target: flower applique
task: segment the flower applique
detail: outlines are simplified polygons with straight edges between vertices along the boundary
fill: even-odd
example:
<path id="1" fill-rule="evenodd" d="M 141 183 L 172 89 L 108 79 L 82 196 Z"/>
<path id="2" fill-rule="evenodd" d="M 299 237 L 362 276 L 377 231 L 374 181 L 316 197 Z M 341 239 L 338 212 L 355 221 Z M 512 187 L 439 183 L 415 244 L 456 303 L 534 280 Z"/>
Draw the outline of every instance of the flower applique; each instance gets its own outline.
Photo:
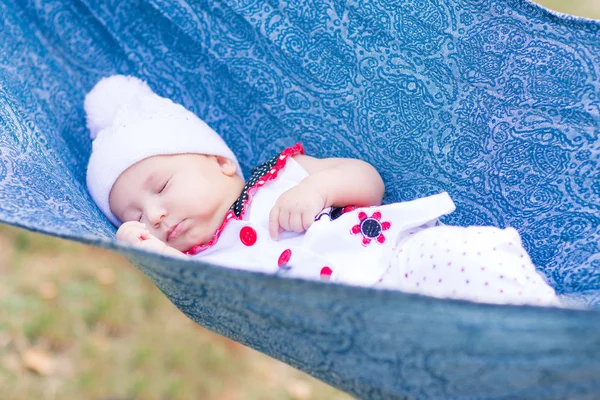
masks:
<path id="1" fill-rule="evenodd" d="M 382 245 L 386 239 L 383 232 L 391 228 L 391 223 L 387 221 L 381 223 L 381 212 L 375 211 L 369 218 L 365 212 L 362 211 L 358 213 L 358 218 L 360 223 L 352 227 L 351 233 L 355 235 L 361 234 L 363 238 L 362 241 L 363 246 L 366 246 L 370 244 L 372 240 L 375 240 Z"/>

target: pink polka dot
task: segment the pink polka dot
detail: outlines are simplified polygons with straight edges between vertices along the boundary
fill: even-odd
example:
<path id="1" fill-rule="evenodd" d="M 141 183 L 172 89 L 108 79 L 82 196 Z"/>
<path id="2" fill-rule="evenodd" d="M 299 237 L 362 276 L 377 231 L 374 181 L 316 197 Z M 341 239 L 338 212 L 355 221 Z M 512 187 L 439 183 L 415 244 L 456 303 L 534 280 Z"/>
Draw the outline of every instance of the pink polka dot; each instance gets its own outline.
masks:
<path id="1" fill-rule="evenodd" d="M 442 281 L 442 279 L 440 279 L 439 278 L 438 283 L 441 283 Z"/>
<path id="2" fill-rule="evenodd" d="M 446 265 L 451 266 L 452 264 L 452 262 L 448 262 L 448 264 Z"/>
<path id="3" fill-rule="evenodd" d="M 461 267 L 461 272 L 464 272 L 465 270 L 464 266 L 462 269 Z"/>
<path id="4" fill-rule="evenodd" d="M 408 273 L 405 273 L 405 278 L 408 278 Z"/>
<path id="5" fill-rule="evenodd" d="M 485 286 L 488 286 L 488 282 L 485 282 Z"/>
<path id="6" fill-rule="evenodd" d="M 485 269 L 485 267 L 481 267 L 481 270 L 484 271 Z"/>

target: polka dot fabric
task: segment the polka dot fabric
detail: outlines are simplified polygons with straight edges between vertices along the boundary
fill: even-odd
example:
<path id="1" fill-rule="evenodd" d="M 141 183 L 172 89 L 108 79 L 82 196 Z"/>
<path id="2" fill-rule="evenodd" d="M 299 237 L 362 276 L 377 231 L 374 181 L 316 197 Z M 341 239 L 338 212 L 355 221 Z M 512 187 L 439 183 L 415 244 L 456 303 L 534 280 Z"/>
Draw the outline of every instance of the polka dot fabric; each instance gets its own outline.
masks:
<path id="1" fill-rule="evenodd" d="M 560 304 L 554 291 L 536 270 L 522 244 L 518 232 L 512 228 L 500 229 L 493 227 L 470 227 L 438 226 L 414 232 L 396 247 L 394 256 L 389 269 L 377 286 L 432 296 L 462 299 L 480 302 L 503 304 L 529 304 L 549 306 L 556 306 Z"/>

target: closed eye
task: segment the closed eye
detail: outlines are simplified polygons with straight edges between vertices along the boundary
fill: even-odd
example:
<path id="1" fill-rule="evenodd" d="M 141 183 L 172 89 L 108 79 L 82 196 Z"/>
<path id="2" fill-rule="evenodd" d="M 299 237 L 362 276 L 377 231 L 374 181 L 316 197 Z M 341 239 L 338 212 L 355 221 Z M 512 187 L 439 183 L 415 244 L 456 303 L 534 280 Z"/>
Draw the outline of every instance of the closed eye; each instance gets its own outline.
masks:
<path id="1" fill-rule="evenodd" d="M 163 192 L 170 181 L 170 178 L 169 181 L 168 179 L 158 193 L 162 193 Z"/>

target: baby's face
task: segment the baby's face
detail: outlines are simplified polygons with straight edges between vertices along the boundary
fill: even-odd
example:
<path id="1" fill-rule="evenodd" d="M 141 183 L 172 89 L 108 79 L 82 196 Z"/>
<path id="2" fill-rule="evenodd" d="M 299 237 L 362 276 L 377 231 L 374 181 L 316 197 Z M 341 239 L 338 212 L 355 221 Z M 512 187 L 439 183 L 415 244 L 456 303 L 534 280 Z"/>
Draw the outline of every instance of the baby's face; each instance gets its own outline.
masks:
<path id="1" fill-rule="evenodd" d="M 139 221 L 145 224 L 150 233 L 168 245 L 182 251 L 188 250 L 195 245 L 208 242 L 222 222 L 227 212 L 242 190 L 245 182 L 236 174 L 236 166 L 228 159 L 221 157 L 192 154 L 154 156 L 143 160 L 132 166 L 120 175 L 110 192 L 109 201 L 111 211 L 121 222 Z"/>

